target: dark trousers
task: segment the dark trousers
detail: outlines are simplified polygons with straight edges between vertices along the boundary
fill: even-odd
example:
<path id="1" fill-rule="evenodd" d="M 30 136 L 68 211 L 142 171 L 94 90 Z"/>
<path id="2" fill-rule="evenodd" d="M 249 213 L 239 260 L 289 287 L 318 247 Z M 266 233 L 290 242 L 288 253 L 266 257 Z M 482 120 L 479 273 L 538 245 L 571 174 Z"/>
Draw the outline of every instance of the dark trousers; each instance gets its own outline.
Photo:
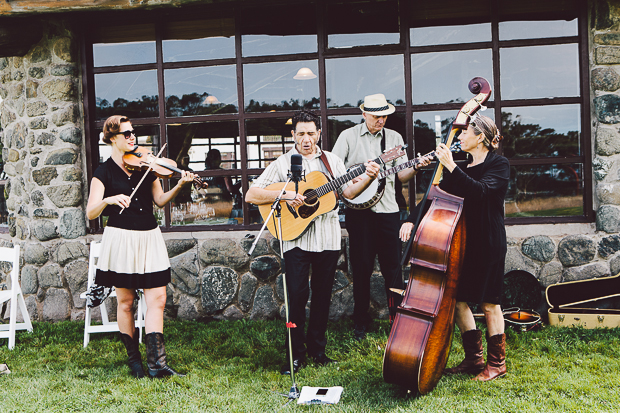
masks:
<path id="1" fill-rule="evenodd" d="M 395 316 L 396 308 L 400 303 L 396 294 L 390 292 L 389 288 L 403 288 L 402 273 L 400 264 L 402 243 L 399 238 L 400 220 L 399 213 L 375 213 L 369 209 L 363 210 L 355 210 L 348 208 L 346 212 L 346 227 L 349 234 L 349 256 L 353 274 L 354 312 L 353 317 L 356 325 L 368 325 L 371 320 L 368 313 L 370 302 L 370 279 L 374 269 L 375 257 L 378 256 L 381 272 L 384 278 L 387 300 L 391 320 Z"/>
<path id="2" fill-rule="evenodd" d="M 295 248 L 284 253 L 285 263 L 285 273 L 287 286 L 289 307 L 289 321 L 295 323 L 297 327 L 291 329 L 292 348 L 294 358 L 304 358 L 307 350 L 309 356 L 313 357 L 325 352 L 327 341 L 325 336 L 335 272 L 340 251 L 310 252 Z M 307 334 L 304 334 L 306 315 L 306 305 L 312 288 L 312 296 Z M 309 283 L 310 268 L 312 268 L 312 275 Z M 288 334 L 286 350 L 288 354 Z"/>

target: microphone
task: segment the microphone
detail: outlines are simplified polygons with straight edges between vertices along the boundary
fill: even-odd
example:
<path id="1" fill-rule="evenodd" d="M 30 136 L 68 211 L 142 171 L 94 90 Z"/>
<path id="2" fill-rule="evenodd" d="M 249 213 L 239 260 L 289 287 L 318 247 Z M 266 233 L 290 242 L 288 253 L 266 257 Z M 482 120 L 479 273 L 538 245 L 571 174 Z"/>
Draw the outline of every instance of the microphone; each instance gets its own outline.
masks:
<path id="1" fill-rule="evenodd" d="M 302 161 L 302 155 L 298 154 L 293 154 L 291 157 L 291 167 L 290 171 L 291 175 L 291 179 L 295 184 L 295 190 L 298 194 L 298 184 L 302 179 L 303 170 Z"/>

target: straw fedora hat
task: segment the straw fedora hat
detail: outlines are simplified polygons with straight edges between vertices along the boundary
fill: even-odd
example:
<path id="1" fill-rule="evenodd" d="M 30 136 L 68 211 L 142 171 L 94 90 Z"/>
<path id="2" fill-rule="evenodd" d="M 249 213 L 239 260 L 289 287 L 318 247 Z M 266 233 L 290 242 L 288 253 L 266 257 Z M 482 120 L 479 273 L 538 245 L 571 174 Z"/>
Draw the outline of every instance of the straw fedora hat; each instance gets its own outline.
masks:
<path id="1" fill-rule="evenodd" d="M 382 94 L 375 94 L 373 95 L 369 95 L 364 98 L 364 103 L 360 105 L 360 109 L 364 112 L 369 113 L 376 116 L 383 116 L 391 114 L 395 112 L 395 109 L 393 105 L 388 103 L 384 95 Z"/>

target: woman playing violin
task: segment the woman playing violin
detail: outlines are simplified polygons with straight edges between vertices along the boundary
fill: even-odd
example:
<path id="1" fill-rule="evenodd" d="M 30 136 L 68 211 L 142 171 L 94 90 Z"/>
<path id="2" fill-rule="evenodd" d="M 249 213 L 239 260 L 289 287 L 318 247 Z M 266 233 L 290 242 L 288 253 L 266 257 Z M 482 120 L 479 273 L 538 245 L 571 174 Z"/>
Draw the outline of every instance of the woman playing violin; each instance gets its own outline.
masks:
<path id="1" fill-rule="evenodd" d="M 102 214 L 109 217 L 101 242 L 101 252 L 97 266 L 95 284 L 103 286 L 116 287 L 118 305 L 117 316 L 121 340 L 127 349 L 129 365 L 133 375 L 138 378 L 145 377 L 139 349 L 138 331 L 134 324 L 134 301 L 137 289 L 143 289 L 147 307 L 145 320 L 148 373 L 152 378 L 179 374 L 167 365 L 163 336 L 163 312 L 166 300 L 166 286 L 171 280 L 170 265 L 166 246 L 157 221 L 153 213 L 153 202 L 161 208 L 177 195 L 183 186 L 192 182 L 195 177 L 192 173 L 184 171 L 177 185 L 167 192 L 163 191 L 160 181 L 152 172 L 140 171 L 132 172 L 127 169 L 123 161 L 123 155 L 135 148 L 137 138 L 128 117 L 118 115 L 107 118 L 103 128 L 103 141 L 112 147 L 112 156 L 97 168 L 92 179 L 87 207 L 87 217 L 94 220 Z M 148 174 L 142 184 L 138 185 L 144 174 Z M 131 200 L 130 194 L 138 187 Z"/>
<path id="2" fill-rule="evenodd" d="M 466 229 L 466 244 L 463 268 L 460 276 L 455 315 L 456 324 L 461 332 L 465 358 L 458 366 L 443 371 L 447 374 L 465 373 L 476 374 L 475 380 L 488 381 L 506 374 L 504 320 L 500 305 L 503 284 L 504 264 L 507 249 L 504 222 L 504 198 L 507 190 L 510 173 L 508 159 L 494 153 L 502 138 L 492 119 L 477 115 L 459 137 L 463 151 L 469 153 L 470 162 L 463 169 L 454 162 L 451 151 L 442 143 L 436 149 L 437 158 L 445 168 L 440 188 L 449 193 L 464 198 L 464 213 Z M 487 359 L 486 366 L 483 357 L 482 332 L 478 330 L 468 302 L 481 304 L 488 328 L 487 337 Z M 403 241 L 408 241 L 414 223 L 406 222 L 401 227 L 400 236 Z"/>

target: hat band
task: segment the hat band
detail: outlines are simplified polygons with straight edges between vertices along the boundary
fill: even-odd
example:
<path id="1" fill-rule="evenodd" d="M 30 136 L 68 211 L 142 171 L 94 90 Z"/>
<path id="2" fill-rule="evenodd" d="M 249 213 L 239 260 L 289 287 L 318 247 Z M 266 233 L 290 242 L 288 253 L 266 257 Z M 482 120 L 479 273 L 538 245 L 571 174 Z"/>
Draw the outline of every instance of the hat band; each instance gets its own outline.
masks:
<path id="1" fill-rule="evenodd" d="M 376 112 L 386 110 L 390 109 L 389 108 L 389 106 L 387 105 L 385 106 L 384 106 L 376 108 L 372 108 L 364 107 L 364 111 L 371 112 Z"/>

